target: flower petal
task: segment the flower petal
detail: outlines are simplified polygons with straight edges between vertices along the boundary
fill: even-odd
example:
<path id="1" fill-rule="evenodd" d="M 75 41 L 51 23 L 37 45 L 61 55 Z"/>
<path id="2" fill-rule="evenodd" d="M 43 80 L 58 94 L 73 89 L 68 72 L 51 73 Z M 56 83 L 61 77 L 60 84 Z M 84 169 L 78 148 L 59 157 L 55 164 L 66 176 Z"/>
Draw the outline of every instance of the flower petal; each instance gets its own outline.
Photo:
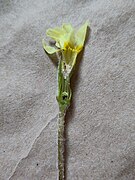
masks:
<path id="1" fill-rule="evenodd" d="M 63 24 L 62 28 L 63 26 L 63 29 L 67 32 L 65 33 L 69 33 L 73 31 L 73 26 L 72 28 L 71 24 L 65 24 L 67 23 Z"/>
<path id="2" fill-rule="evenodd" d="M 56 42 L 55 45 L 56 47 L 60 48 L 59 42 Z"/>
<path id="3" fill-rule="evenodd" d="M 63 49 L 64 45 L 64 44 L 68 39 L 68 33 L 66 33 L 66 32 L 63 28 L 59 28 L 57 27 L 53 29 L 48 29 L 46 32 L 47 35 L 56 41 L 57 45 L 56 43 L 57 48 L 59 45 L 59 48 Z"/>
<path id="4" fill-rule="evenodd" d="M 44 49 L 48 54 L 52 54 L 58 52 L 60 50 L 58 49 L 54 49 L 56 48 L 46 45 L 46 44 L 44 40 L 42 40 L 42 44 Z"/>
<path id="5" fill-rule="evenodd" d="M 75 49 L 75 44 L 76 46 L 75 42 L 76 44 L 75 39 L 75 31 L 73 29 L 72 32 L 70 34 L 69 39 L 69 43 L 68 43 L 71 48 L 74 49 Z"/>
<path id="6" fill-rule="evenodd" d="M 46 32 L 47 35 L 56 41 L 58 41 L 61 37 L 62 36 L 66 33 L 65 32 L 62 28 L 57 27 L 53 29 L 48 29 Z"/>
<path id="7" fill-rule="evenodd" d="M 80 27 L 76 34 L 76 48 L 78 49 L 83 48 L 84 43 L 86 35 L 88 25 L 88 21 L 86 21 L 84 25 Z"/>

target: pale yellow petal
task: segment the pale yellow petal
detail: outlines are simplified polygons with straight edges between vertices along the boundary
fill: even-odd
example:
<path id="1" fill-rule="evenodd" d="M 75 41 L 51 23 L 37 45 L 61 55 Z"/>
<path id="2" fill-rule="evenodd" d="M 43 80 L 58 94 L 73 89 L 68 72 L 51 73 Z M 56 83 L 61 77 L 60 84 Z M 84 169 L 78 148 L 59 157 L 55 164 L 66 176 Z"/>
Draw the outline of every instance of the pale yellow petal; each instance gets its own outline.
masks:
<path id="1" fill-rule="evenodd" d="M 67 40 L 68 41 L 69 38 L 67 37 L 69 37 L 67 32 L 66 34 L 66 31 L 64 29 L 60 28 L 59 28 L 58 27 L 53 29 L 48 29 L 46 33 L 48 36 L 55 40 L 57 44 L 56 43 L 57 48 L 59 45 L 59 48 L 63 49 L 64 48 L 64 44 Z"/>
<path id="2" fill-rule="evenodd" d="M 48 29 L 46 32 L 47 35 L 56 41 L 58 41 L 61 37 L 62 36 L 63 36 L 65 32 L 64 31 L 62 28 L 59 28 L 57 27 L 53 29 Z"/>
<path id="3" fill-rule="evenodd" d="M 46 45 L 45 41 L 43 40 L 42 39 L 42 44 L 44 49 L 48 54 L 52 54 L 58 52 L 60 50 L 53 47 Z"/>
<path id="4" fill-rule="evenodd" d="M 60 48 L 60 46 L 59 42 L 56 42 L 55 45 L 56 47 Z"/>
<path id="5" fill-rule="evenodd" d="M 73 26 L 72 28 L 71 24 L 65 24 L 67 23 L 63 24 L 62 28 L 63 26 L 63 29 L 67 32 L 65 33 L 69 33 L 73 31 Z"/>
<path id="6" fill-rule="evenodd" d="M 79 48 L 83 47 L 85 41 L 87 30 L 88 25 L 88 21 L 86 21 L 85 24 L 80 27 L 76 34 L 76 47 Z"/>
<path id="7" fill-rule="evenodd" d="M 61 36 L 61 38 L 59 40 L 59 44 L 61 49 L 65 49 L 65 45 L 67 45 L 69 43 L 70 39 L 70 34 L 68 33 L 66 34 L 65 32 L 65 35 Z"/>
<path id="8" fill-rule="evenodd" d="M 69 37 L 69 46 L 73 49 L 75 49 L 76 42 L 75 41 L 75 33 L 74 29 L 73 29 L 70 34 Z"/>

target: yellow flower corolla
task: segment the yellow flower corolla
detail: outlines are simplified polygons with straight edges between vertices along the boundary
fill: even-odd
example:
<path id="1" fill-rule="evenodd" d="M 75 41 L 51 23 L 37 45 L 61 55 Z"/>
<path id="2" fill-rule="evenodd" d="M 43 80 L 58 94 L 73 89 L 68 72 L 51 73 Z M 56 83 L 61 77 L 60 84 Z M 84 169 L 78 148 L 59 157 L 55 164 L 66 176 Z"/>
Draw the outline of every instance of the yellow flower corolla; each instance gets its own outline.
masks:
<path id="1" fill-rule="evenodd" d="M 72 24 L 63 24 L 62 27 L 57 27 L 53 29 L 48 29 L 46 32 L 47 36 L 51 37 L 56 42 L 55 44 L 57 48 L 52 47 L 47 45 L 46 44 L 43 39 L 43 47 L 48 54 L 52 54 L 57 52 L 60 51 L 61 51 L 62 55 L 62 60 L 64 63 L 66 68 L 72 69 L 75 64 L 78 53 L 83 49 L 84 44 L 87 30 L 88 24 L 87 20 L 84 25 L 82 25 L 76 32 L 75 29 L 70 25 Z"/>

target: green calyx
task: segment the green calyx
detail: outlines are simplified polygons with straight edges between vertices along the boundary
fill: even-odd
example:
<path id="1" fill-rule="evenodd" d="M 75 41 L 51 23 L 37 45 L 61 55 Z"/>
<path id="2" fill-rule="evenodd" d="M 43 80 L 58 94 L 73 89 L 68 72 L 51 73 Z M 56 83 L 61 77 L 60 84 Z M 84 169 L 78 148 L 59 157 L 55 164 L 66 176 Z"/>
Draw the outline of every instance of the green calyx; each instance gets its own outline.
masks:
<path id="1" fill-rule="evenodd" d="M 70 75 L 68 75 L 65 77 L 63 73 L 62 63 L 61 59 L 59 62 L 58 69 L 58 92 L 57 99 L 59 106 L 61 112 L 65 112 L 69 106 L 71 101 L 71 97 L 72 95 L 70 85 Z"/>

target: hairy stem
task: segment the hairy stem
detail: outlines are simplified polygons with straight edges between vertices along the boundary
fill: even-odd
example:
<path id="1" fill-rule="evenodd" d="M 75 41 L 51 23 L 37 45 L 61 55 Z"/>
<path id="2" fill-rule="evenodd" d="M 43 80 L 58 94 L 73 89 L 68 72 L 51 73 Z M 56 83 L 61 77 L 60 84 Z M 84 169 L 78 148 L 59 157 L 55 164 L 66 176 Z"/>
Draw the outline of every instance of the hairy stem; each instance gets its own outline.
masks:
<path id="1" fill-rule="evenodd" d="M 70 83 L 70 79 L 69 75 L 65 77 L 64 75 L 65 69 L 63 69 L 63 61 L 60 60 L 58 66 L 58 92 L 57 99 L 59 106 L 59 111 L 58 128 L 58 167 L 59 171 L 58 180 L 63 180 L 65 179 L 64 174 L 65 173 L 64 170 L 65 165 L 64 162 L 64 133 L 65 115 L 66 111 L 68 108 L 70 104 L 72 93 L 71 94 Z"/>
<path id="2" fill-rule="evenodd" d="M 64 121 L 65 116 L 65 112 L 61 112 L 60 110 L 59 114 L 58 125 L 58 168 L 59 172 L 58 176 L 58 180 L 64 180 L 64 127 L 65 119 Z"/>

